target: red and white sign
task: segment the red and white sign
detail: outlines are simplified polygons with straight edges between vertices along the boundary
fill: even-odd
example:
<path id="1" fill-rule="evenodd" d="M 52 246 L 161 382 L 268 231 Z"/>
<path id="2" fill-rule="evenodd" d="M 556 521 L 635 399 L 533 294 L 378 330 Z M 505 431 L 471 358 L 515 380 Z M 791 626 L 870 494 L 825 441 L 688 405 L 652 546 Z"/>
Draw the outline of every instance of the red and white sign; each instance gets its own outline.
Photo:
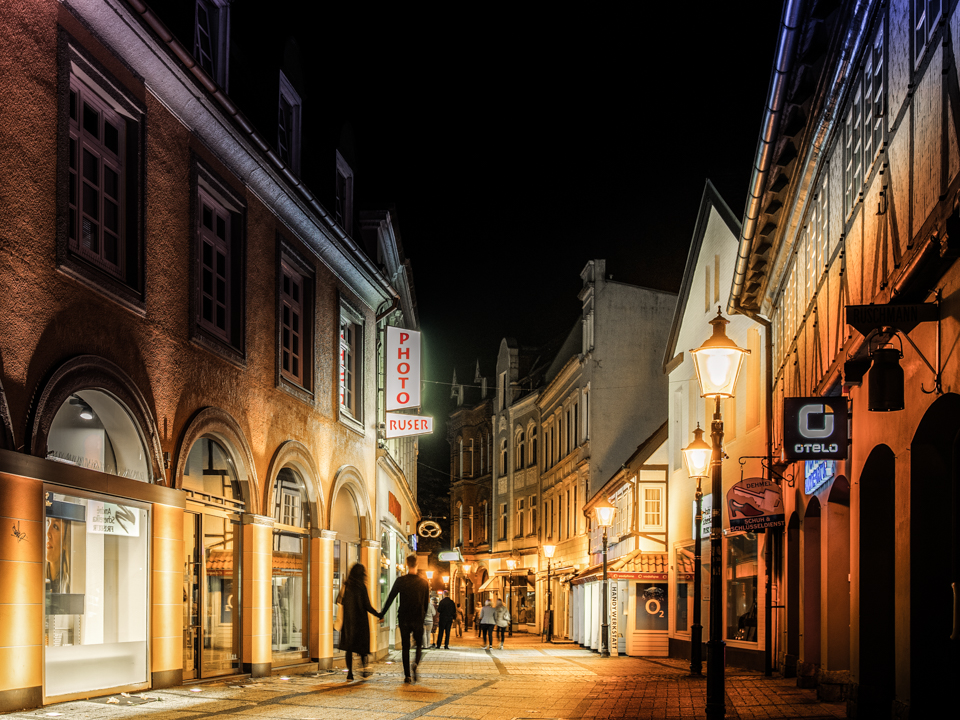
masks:
<path id="1" fill-rule="evenodd" d="M 421 407 L 421 333 L 392 326 L 386 327 L 386 411 Z"/>
<path id="2" fill-rule="evenodd" d="M 429 434 L 433 432 L 433 418 L 431 417 L 387 412 L 385 420 L 385 437 L 389 439 L 399 437 L 424 434 Z"/>

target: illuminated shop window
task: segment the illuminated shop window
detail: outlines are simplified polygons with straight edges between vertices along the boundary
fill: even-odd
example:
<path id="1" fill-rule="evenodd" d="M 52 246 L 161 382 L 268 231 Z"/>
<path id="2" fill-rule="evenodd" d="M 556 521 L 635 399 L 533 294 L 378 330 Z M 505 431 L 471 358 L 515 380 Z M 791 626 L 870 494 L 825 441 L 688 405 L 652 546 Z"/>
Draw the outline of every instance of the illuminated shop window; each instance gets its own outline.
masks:
<path id="1" fill-rule="evenodd" d="M 107 393 L 99 390 L 82 390 L 75 393 L 63 404 L 54 417 L 48 438 L 47 458 L 56 461 L 144 482 L 150 482 L 150 472 L 145 445 L 140 430 L 124 406 Z"/>
<path id="2" fill-rule="evenodd" d="M 727 578 L 726 639 L 757 642 L 757 626 L 758 610 L 757 603 L 758 567 L 757 536 L 753 533 L 746 533 L 726 538 L 726 574 Z"/>
<path id="3" fill-rule="evenodd" d="M 133 685 L 148 682 L 147 667 L 149 509 L 132 501 L 114 502 L 112 497 L 93 495 L 82 496 L 62 494 L 51 485 L 45 488 L 44 641 L 45 696 L 53 697 L 101 689 Z"/>

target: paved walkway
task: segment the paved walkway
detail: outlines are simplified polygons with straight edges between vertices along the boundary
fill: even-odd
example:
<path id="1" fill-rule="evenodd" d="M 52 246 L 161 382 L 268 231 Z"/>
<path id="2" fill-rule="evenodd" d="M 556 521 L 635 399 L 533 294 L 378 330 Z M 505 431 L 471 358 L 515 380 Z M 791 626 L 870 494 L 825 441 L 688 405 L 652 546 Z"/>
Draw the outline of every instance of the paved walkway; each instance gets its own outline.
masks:
<path id="1" fill-rule="evenodd" d="M 140 699 L 115 696 L 120 704 L 106 703 L 106 698 L 57 704 L 42 709 L 10 714 L 11 718 L 51 717 L 66 720 L 126 720 L 137 717 L 147 720 L 413 720 L 417 718 L 461 718 L 475 720 L 501 720 L 705 718 L 706 680 L 688 677 L 688 663 L 664 658 L 603 658 L 574 644 L 541 644 L 536 636 L 522 634 L 507 639 L 505 650 L 484 651 L 473 633 L 454 640 L 451 650 L 426 651 L 417 684 L 404 684 L 398 650 L 373 668 L 376 673 L 369 679 L 346 683 L 344 670 L 254 679 L 235 679 L 144 693 L 152 701 L 137 705 L 125 704 Z M 776 718 L 845 718 L 844 704 L 817 703 L 814 690 L 798 690 L 793 679 L 766 678 L 755 672 L 727 667 L 727 717 L 745 719 Z"/>

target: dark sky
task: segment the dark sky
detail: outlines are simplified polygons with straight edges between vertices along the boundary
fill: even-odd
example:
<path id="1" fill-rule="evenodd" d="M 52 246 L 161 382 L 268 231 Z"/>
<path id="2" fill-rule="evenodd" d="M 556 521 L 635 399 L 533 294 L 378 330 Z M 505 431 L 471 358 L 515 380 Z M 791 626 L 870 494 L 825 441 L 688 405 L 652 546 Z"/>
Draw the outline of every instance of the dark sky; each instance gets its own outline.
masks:
<path id="1" fill-rule="evenodd" d="M 396 205 L 405 252 L 412 262 L 425 348 L 425 411 L 437 420 L 437 434 L 423 441 L 423 462 L 446 468 L 448 450 L 443 429 L 450 402 L 447 384 L 456 365 L 460 379 L 471 379 L 476 357 L 492 369 L 502 336 L 533 346 L 569 329 L 579 311 L 580 271 L 589 259 L 604 258 L 614 279 L 677 291 L 705 179 L 710 178 L 738 217 L 742 215 L 783 4 L 777 0 L 754 0 L 735 3 L 633 3 L 631 8 L 604 11 L 599 5 L 544 6 L 453 4 L 422 10 L 299 1 L 234 0 L 231 12 L 235 29 L 231 57 L 250 84 L 231 82 L 230 93 L 270 141 L 275 114 L 276 66 L 298 54 L 303 77 L 291 78 L 303 95 L 303 179 L 322 200 L 333 192 L 334 149 L 349 132 L 354 145 L 355 195 L 358 207 Z M 151 4 L 185 45 L 192 48 L 194 0 L 154 0 Z M 260 86 L 264 96 L 252 104 Z"/>

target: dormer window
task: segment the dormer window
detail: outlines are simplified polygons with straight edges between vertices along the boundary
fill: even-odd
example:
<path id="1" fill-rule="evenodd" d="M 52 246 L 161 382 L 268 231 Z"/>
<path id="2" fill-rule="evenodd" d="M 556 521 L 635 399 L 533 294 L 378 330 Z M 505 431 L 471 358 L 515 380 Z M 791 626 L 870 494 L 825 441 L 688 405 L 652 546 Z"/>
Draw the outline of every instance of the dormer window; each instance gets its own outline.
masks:
<path id="1" fill-rule="evenodd" d="M 348 235 L 352 235 L 353 201 L 353 170 L 338 150 L 336 156 L 335 216 L 336 221 Z"/>
<path id="2" fill-rule="evenodd" d="M 295 174 L 299 175 L 300 171 L 301 104 L 300 97 L 281 70 L 280 77 L 277 150 L 280 158 Z"/>
<path id="3" fill-rule="evenodd" d="M 197 0 L 195 12 L 195 29 L 194 56 L 200 66 L 215 83 L 226 91 L 228 87 L 229 22 L 229 0 Z"/>

